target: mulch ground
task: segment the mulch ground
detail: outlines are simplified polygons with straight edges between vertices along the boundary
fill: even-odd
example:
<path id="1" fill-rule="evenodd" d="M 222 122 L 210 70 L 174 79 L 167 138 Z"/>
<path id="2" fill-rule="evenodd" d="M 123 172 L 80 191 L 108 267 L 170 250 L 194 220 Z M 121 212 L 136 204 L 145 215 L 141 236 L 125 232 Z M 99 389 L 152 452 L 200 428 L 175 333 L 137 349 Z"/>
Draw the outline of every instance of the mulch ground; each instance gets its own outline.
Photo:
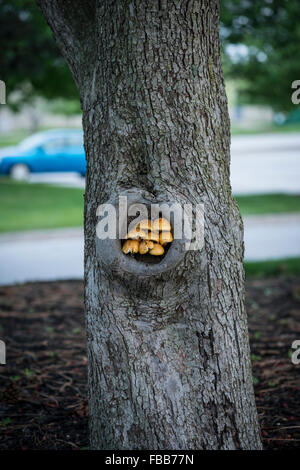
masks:
<path id="1" fill-rule="evenodd" d="M 7 353 L 7 364 L 0 367 L 0 449 L 14 449 L 75 450 L 88 448 L 87 363 L 84 330 L 83 299 L 83 286 L 80 281 L 36 283 L 9 287 L 0 287 L 0 338 L 6 341 Z M 264 446 L 268 449 L 287 449 L 300 448 L 300 365 L 294 365 L 291 360 L 291 346 L 293 341 L 300 338 L 299 312 L 300 308 L 300 278 L 288 279 L 251 280 L 247 282 L 247 303 L 255 390 Z"/>

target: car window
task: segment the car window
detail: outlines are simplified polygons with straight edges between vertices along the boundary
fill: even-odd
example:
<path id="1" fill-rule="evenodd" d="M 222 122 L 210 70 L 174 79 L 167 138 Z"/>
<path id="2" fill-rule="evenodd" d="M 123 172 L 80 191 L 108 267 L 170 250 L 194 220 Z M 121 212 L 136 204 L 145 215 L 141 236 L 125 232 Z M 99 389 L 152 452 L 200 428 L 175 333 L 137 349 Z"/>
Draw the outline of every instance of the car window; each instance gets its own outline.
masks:
<path id="1" fill-rule="evenodd" d="M 64 137 L 58 137 L 45 142 L 42 146 L 43 150 L 47 153 L 55 153 L 59 151 L 60 151 L 66 147 L 66 138 Z"/>
<path id="2" fill-rule="evenodd" d="M 19 145 L 20 149 L 25 151 L 34 149 L 36 147 L 42 144 L 44 140 L 43 134 L 37 133 L 23 140 Z"/>
<path id="3" fill-rule="evenodd" d="M 83 135 L 79 133 L 77 134 L 73 133 L 75 134 L 71 134 L 66 137 L 66 146 L 73 147 L 82 147 L 83 145 Z"/>
<path id="4" fill-rule="evenodd" d="M 36 133 L 25 139 L 19 144 L 20 149 L 26 151 L 33 150 L 38 147 L 42 147 L 46 153 L 54 153 L 62 150 L 63 149 L 67 150 L 69 148 L 79 147 L 83 148 L 83 132 L 67 132 L 61 135 L 51 136 L 46 136 L 45 133 Z"/>

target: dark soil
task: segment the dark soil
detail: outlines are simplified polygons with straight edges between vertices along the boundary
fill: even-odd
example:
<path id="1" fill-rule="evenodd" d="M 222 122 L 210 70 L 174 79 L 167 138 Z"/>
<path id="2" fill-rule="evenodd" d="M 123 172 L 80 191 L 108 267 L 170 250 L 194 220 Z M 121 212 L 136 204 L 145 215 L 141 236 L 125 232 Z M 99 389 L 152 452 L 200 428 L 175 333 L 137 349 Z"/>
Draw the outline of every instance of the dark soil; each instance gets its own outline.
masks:
<path id="1" fill-rule="evenodd" d="M 0 287 L 0 338 L 6 342 L 7 352 L 7 364 L 0 367 L 0 449 L 88 449 L 87 362 L 85 345 L 83 303 L 83 286 L 80 281 L 63 282 L 35 283 L 9 287 Z M 300 340 L 300 278 L 288 279 L 251 280 L 247 282 L 247 301 L 255 390 L 264 446 L 269 449 L 287 449 L 298 448 L 300 443 L 300 365 L 293 365 L 291 359 L 291 346 L 293 341 Z"/>

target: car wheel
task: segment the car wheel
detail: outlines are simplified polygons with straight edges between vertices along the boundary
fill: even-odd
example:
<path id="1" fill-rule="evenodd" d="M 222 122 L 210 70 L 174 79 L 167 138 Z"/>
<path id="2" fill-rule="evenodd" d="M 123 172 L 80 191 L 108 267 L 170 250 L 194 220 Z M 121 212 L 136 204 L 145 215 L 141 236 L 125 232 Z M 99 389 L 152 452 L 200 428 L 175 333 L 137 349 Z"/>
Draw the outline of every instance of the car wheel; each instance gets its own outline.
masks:
<path id="1" fill-rule="evenodd" d="M 23 164 L 14 164 L 10 170 L 10 175 L 12 179 L 17 180 L 27 180 L 30 174 L 30 170 L 27 165 Z"/>

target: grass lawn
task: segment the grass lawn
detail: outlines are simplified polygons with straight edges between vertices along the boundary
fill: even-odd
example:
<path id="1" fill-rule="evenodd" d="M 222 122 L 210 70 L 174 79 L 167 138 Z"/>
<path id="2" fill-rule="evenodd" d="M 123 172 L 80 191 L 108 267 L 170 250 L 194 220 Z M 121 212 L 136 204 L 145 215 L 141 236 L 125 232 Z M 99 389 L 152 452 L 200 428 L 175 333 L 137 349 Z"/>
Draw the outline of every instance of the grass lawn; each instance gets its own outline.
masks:
<path id="1" fill-rule="evenodd" d="M 18 231 L 48 228 L 68 227 L 81 226 L 83 223 L 83 190 L 75 188 L 64 188 L 41 184 L 31 184 L 24 182 L 18 182 L 12 181 L 7 178 L 0 178 L 0 232 Z"/>
<path id="2" fill-rule="evenodd" d="M 264 195 L 239 196 L 235 198 L 239 206 L 242 215 L 255 215 L 270 214 L 285 213 L 300 212 L 300 195 L 272 194 L 267 194 Z"/>
<path id="3" fill-rule="evenodd" d="M 231 127 L 231 134 L 234 135 L 247 135 L 267 133 L 281 133 L 296 132 L 300 132 L 300 123 L 286 123 L 288 124 L 280 125 L 272 124 L 264 126 L 259 127 L 261 128 L 246 129 L 240 128 L 233 125 Z"/>
<path id="4" fill-rule="evenodd" d="M 66 188 L 42 184 L 31 184 L 24 182 L 17 182 L 5 177 L 0 177 L 0 232 L 18 231 L 36 229 L 81 226 L 83 222 L 83 190 L 76 188 Z M 275 194 L 271 195 L 240 196 L 236 198 L 243 215 L 296 212 L 300 212 L 300 196 Z"/>
<path id="5" fill-rule="evenodd" d="M 247 279 L 252 278 L 262 278 L 284 276 L 284 277 L 293 276 L 300 276 L 300 258 L 289 258 L 285 259 L 277 260 L 272 260 L 256 262 L 245 262 L 245 271 Z"/>

